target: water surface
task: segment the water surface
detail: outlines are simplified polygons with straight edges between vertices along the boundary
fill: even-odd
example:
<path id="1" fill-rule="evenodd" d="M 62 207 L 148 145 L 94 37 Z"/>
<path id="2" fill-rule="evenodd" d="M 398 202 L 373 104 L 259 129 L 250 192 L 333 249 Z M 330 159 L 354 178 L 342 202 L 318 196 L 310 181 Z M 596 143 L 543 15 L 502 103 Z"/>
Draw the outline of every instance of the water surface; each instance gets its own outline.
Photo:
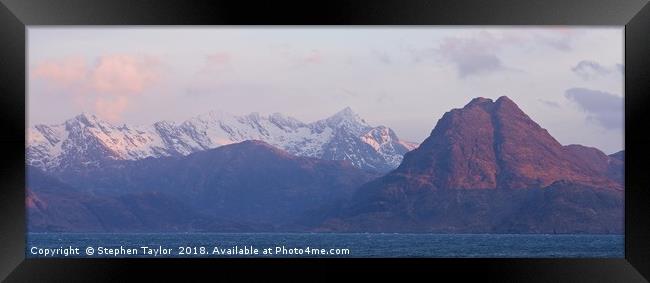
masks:
<path id="1" fill-rule="evenodd" d="M 28 233 L 26 257 L 45 257 L 44 252 L 49 249 L 48 258 L 53 252 L 55 257 L 65 257 L 63 252 L 77 249 L 79 255 L 68 253 L 68 257 L 275 257 L 352 257 L 356 258 L 377 257 L 424 257 L 447 258 L 497 257 L 534 258 L 624 258 L 624 235 L 556 235 L 504 234 L 389 234 L 364 233 L 350 234 L 328 233 L 173 233 L 159 234 L 137 233 L 114 234 L 100 233 Z M 126 250 L 136 250 L 135 254 L 125 254 Z M 86 252 L 90 247 L 92 256 Z M 259 252 L 253 255 L 255 249 Z"/>

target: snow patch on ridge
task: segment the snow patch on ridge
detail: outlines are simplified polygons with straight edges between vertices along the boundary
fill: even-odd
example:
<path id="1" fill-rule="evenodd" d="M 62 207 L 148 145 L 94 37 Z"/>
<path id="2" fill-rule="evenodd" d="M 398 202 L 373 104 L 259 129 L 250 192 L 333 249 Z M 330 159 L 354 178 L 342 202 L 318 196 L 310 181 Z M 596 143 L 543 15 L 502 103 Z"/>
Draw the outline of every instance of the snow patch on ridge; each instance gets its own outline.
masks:
<path id="1" fill-rule="evenodd" d="M 373 127 L 348 107 L 330 117 L 311 123 L 304 123 L 294 118 L 277 113 L 266 116 L 255 113 L 239 116 L 219 111 L 214 111 L 191 118 L 181 123 L 162 121 L 147 126 L 135 127 L 126 125 L 116 126 L 108 122 L 100 120 L 96 116 L 83 113 L 58 125 L 37 125 L 28 129 L 27 146 L 27 163 L 47 171 L 54 170 L 77 164 L 98 164 L 103 160 L 136 160 L 145 158 L 184 155 L 199 151 L 248 140 L 261 140 L 295 155 L 300 156 L 339 160 L 348 160 L 358 168 L 382 171 L 387 171 L 397 167 L 405 153 L 414 148 L 416 144 L 400 140 L 391 129 L 383 126 Z"/>

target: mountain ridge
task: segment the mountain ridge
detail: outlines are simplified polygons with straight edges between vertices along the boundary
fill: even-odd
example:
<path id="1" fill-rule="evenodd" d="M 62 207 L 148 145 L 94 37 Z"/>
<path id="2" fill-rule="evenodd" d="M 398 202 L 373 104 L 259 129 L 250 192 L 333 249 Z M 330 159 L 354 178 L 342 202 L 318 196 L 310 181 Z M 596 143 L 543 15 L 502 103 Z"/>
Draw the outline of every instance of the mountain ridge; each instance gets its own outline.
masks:
<path id="1" fill-rule="evenodd" d="M 28 129 L 26 150 L 28 164 L 46 171 L 63 171 L 69 166 L 73 167 L 96 166 L 110 160 L 137 160 L 149 157 L 180 156 L 246 140 L 262 140 L 277 147 L 284 149 L 295 155 L 337 160 L 349 160 L 358 168 L 379 172 L 386 172 L 398 166 L 404 153 L 415 148 L 418 144 L 400 140 L 392 129 L 382 126 L 372 127 L 350 108 L 346 108 L 327 118 L 310 123 L 304 123 L 292 117 L 277 113 L 264 116 L 256 112 L 241 116 L 234 115 L 219 111 L 213 111 L 193 117 L 180 123 L 162 120 L 149 125 L 136 127 L 127 125 L 117 126 L 102 120 L 92 114 L 82 113 L 57 125 L 36 125 Z M 388 135 L 378 136 L 373 133 L 378 131 L 391 133 Z M 380 141 L 374 138 L 385 138 Z"/>

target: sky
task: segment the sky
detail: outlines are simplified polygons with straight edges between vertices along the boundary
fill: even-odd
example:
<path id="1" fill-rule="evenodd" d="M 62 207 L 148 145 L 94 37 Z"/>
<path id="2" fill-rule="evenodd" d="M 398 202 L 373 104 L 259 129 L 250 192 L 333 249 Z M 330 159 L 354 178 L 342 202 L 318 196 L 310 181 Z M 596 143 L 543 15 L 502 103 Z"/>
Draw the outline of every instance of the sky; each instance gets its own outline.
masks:
<path id="1" fill-rule="evenodd" d="M 28 31 L 28 69 L 27 126 L 38 124 L 59 124 L 83 112 L 91 113 L 114 124 L 145 125 L 161 120 L 180 121 L 214 110 L 240 115 L 256 112 L 263 114 L 282 113 L 305 122 L 321 120 L 349 106 L 372 126 L 384 125 L 393 129 L 401 139 L 422 143 L 445 112 L 463 106 L 475 97 L 497 98 L 506 95 L 562 144 L 579 144 L 596 147 L 609 154 L 622 150 L 624 142 L 623 73 L 624 44 L 623 27 L 575 27 L 557 26 L 523 27 L 492 26 L 352 27 L 182 27 L 30 27 Z"/>

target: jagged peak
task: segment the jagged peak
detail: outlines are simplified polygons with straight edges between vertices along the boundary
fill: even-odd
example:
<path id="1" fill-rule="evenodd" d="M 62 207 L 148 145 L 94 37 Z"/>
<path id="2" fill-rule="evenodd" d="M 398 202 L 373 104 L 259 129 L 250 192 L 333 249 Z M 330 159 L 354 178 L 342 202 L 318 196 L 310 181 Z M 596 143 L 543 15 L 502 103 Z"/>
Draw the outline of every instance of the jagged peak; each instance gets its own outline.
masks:
<path id="1" fill-rule="evenodd" d="M 283 114 L 279 112 L 275 112 L 270 115 L 271 118 L 282 119 L 287 119 L 291 117 L 286 116 Z"/>
<path id="2" fill-rule="evenodd" d="M 468 107 L 476 105 L 491 104 L 493 103 L 493 100 L 489 98 L 481 97 L 477 97 L 473 99 L 464 107 Z"/>
<path id="3" fill-rule="evenodd" d="M 500 96 L 495 102 L 496 107 L 499 108 L 505 108 L 516 109 L 521 111 L 516 103 L 512 100 L 506 96 Z"/>
<path id="4" fill-rule="evenodd" d="M 471 100 L 467 105 L 467 106 L 487 103 L 492 104 L 492 103 L 499 104 L 507 103 L 511 104 L 515 104 L 514 101 L 507 96 L 504 95 L 499 97 L 495 100 L 494 100 L 490 98 L 482 97 L 476 97 Z"/>
<path id="5" fill-rule="evenodd" d="M 292 126 L 303 126 L 306 124 L 301 121 L 293 117 L 285 115 L 281 113 L 277 112 L 275 112 L 269 116 L 269 120 L 276 123 L 287 124 Z"/>
<path id="6" fill-rule="evenodd" d="M 269 118 L 276 119 L 293 121 L 297 122 L 301 122 L 301 121 L 291 116 L 289 116 L 279 112 L 275 112 L 270 115 L 269 114 Z"/>
<path id="7" fill-rule="evenodd" d="M 344 115 L 348 116 L 355 115 L 355 112 L 350 108 L 352 107 L 347 106 L 346 107 L 338 112 L 337 111 L 337 115 Z"/>
<path id="8" fill-rule="evenodd" d="M 91 113 L 85 112 L 81 112 L 81 113 L 75 116 L 74 119 L 79 120 L 97 120 L 97 116 Z"/>
<path id="9" fill-rule="evenodd" d="M 153 125 L 155 128 L 162 127 L 166 128 L 169 127 L 174 127 L 176 126 L 176 122 L 167 120 L 161 120 L 163 121 L 158 121 L 153 124 Z"/>
<path id="10" fill-rule="evenodd" d="M 85 112 L 83 112 L 66 121 L 65 124 L 79 124 L 88 127 L 94 127 L 100 124 L 101 123 L 107 123 L 99 118 L 95 115 L 91 113 Z"/>
<path id="11" fill-rule="evenodd" d="M 228 112 L 218 109 L 214 110 L 211 110 L 191 117 L 181 123 L 182 124 L 194 123 L 196 122 L 203 123 L 213 121 L 222 120 L 226 118 L 227 117 L 234 117 L 234 115 Z"/>
<path id="12" fill-rule="evenodd" d="M 250 118 L 248 119 L 258 120 L 263 116 L 258 112 L 252 112 L 248 114 L 244 117 Z"/>
<path id="13" fill-rule="evenodd" d="M 513 103 L 514 105 L 514 101 L 512 101 L 509 97 L 504 95 L 505 96 L 501 96 L 494 102 L 499 103 Z"/>
<path id="14" fill-rule="evenodd" d="M 334 124 L 339 124 L 344 121 L 350 122 L 364 126 L 368 126 L 368 125 L 364 119 L 363 119 L 349 107 L 346 107 L 343 109 L 326 119 L 326 121 L 336 123 Z"/>
<path id="15" fill-rule="evenodd" d="M 485 109 L 491 112 L 494 110 L 499 111 L 508 110 L 521 111 L 516 103 L 507 96 L 501 96 L 497 99 L 493 100 L 489 98 L 481 97 L 477 97 L 473 99 L 463 107 L 463 109 L 476 107 L 480 107 Z"/>

